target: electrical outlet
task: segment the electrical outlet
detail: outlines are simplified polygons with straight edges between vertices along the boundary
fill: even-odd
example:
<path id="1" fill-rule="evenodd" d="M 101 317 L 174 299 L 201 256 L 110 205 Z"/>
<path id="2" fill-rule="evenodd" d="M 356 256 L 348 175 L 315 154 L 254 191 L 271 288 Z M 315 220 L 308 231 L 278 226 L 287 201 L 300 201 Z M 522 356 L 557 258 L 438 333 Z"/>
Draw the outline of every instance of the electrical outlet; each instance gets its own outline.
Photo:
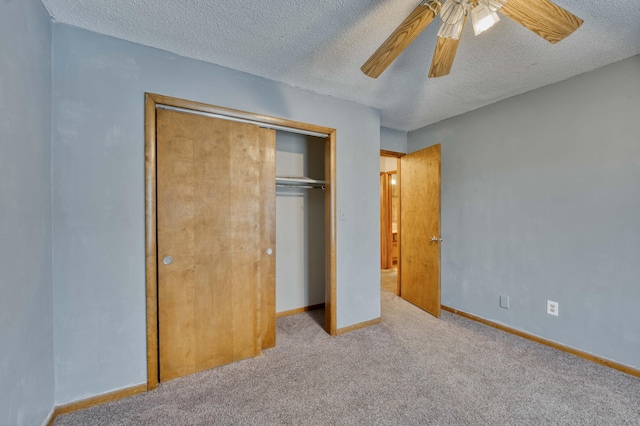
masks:
<path id="1" fill-rule="evenodd" d="M 557 316 L 559 315 L 559 306 L 558 302 L 547 300 L 547 314 Z"/>
<path id="2" fill-rule="evenodd" d="M 502 308 L 509 309 L 509 296 L 504 295 L 500 295 L 500 307 Z"/>

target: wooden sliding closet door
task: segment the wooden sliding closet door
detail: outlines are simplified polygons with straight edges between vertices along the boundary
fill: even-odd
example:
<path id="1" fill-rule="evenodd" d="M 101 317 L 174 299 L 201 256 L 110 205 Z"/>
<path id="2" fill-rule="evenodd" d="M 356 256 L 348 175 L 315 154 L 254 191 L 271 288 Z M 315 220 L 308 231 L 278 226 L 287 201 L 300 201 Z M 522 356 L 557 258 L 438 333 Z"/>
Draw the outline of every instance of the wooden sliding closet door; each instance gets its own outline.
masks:
<path id="1" fill-rule="evenodd" d="M 164 381 L 260 354 L 262 347 L 262 322 L 269 321 L 270 315 L 263 316 L 262 306 L 271 299 L 262 290 L 275 292 L 275 253 L 265 256 L 267 249 L 275 250 L 275 210 L 271 197 L 275 200 L 275 131 L 260 128 L 255 125 L 160 109 L 157 113 L 157 225 L 159 354 L 160 381 Z"/>

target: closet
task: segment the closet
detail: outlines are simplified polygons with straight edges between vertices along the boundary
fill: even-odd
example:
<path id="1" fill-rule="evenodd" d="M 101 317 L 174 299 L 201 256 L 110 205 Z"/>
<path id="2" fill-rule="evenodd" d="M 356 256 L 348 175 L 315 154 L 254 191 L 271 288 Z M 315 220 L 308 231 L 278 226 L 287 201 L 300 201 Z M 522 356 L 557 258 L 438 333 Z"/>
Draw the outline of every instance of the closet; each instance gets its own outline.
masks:
<path id="1" fill-rule="evenodd" d="M 293 314 L 323 306 L 325 299 L 325 199 L 326 183 L 324 179 L 325 163 L 325 139 L 283 131 L 276 131 L 276 245 L 277 249 L 276 264 L 276 312 L 278 317 Z"/>
<path id="2" fill-rule="evenodd" d="M 147 365 L 148 389 L 154 389 L 160 382 L 256 355 L 276 345 L 275 317 L 325 306 L 325 331 L 336 335 L 335 178 L 335 130 L 329 128 L 148 93 L 145 97 L 145 180 Z"/>

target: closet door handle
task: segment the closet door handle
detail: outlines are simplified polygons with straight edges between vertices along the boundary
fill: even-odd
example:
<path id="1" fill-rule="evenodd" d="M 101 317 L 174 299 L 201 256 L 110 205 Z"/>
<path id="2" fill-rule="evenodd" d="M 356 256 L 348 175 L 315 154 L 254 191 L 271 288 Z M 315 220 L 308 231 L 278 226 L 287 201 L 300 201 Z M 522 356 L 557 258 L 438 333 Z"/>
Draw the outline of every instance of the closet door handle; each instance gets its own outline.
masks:
<path id="1" fill-rule="evenodd" d="M 168 265 L 169 265 L 173 262 L 173 258 L 171 256 L 167 256 L 163 258 L 163 264 Z"/>
<path id="2" fill-rule="evenodd" d="M 272 248 L 267 248 L 266 250 L 266 254 L 268 255 L 272 255 L 273 251 Z"/>

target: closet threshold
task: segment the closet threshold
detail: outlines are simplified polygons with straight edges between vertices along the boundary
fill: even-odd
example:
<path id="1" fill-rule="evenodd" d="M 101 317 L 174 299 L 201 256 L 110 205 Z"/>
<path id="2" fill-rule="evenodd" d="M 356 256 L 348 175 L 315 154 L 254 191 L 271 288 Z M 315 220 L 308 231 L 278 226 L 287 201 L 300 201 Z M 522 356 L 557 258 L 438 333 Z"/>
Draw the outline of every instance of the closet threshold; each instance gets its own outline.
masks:
<path id="1" fill-rule="evenodd" d="M 297 188 L 320 189 L 325 189 L 326 185 L 326 181 L 313 179 L 306 177 L 276 177 L 276 187 L 292 187 Z"/>

